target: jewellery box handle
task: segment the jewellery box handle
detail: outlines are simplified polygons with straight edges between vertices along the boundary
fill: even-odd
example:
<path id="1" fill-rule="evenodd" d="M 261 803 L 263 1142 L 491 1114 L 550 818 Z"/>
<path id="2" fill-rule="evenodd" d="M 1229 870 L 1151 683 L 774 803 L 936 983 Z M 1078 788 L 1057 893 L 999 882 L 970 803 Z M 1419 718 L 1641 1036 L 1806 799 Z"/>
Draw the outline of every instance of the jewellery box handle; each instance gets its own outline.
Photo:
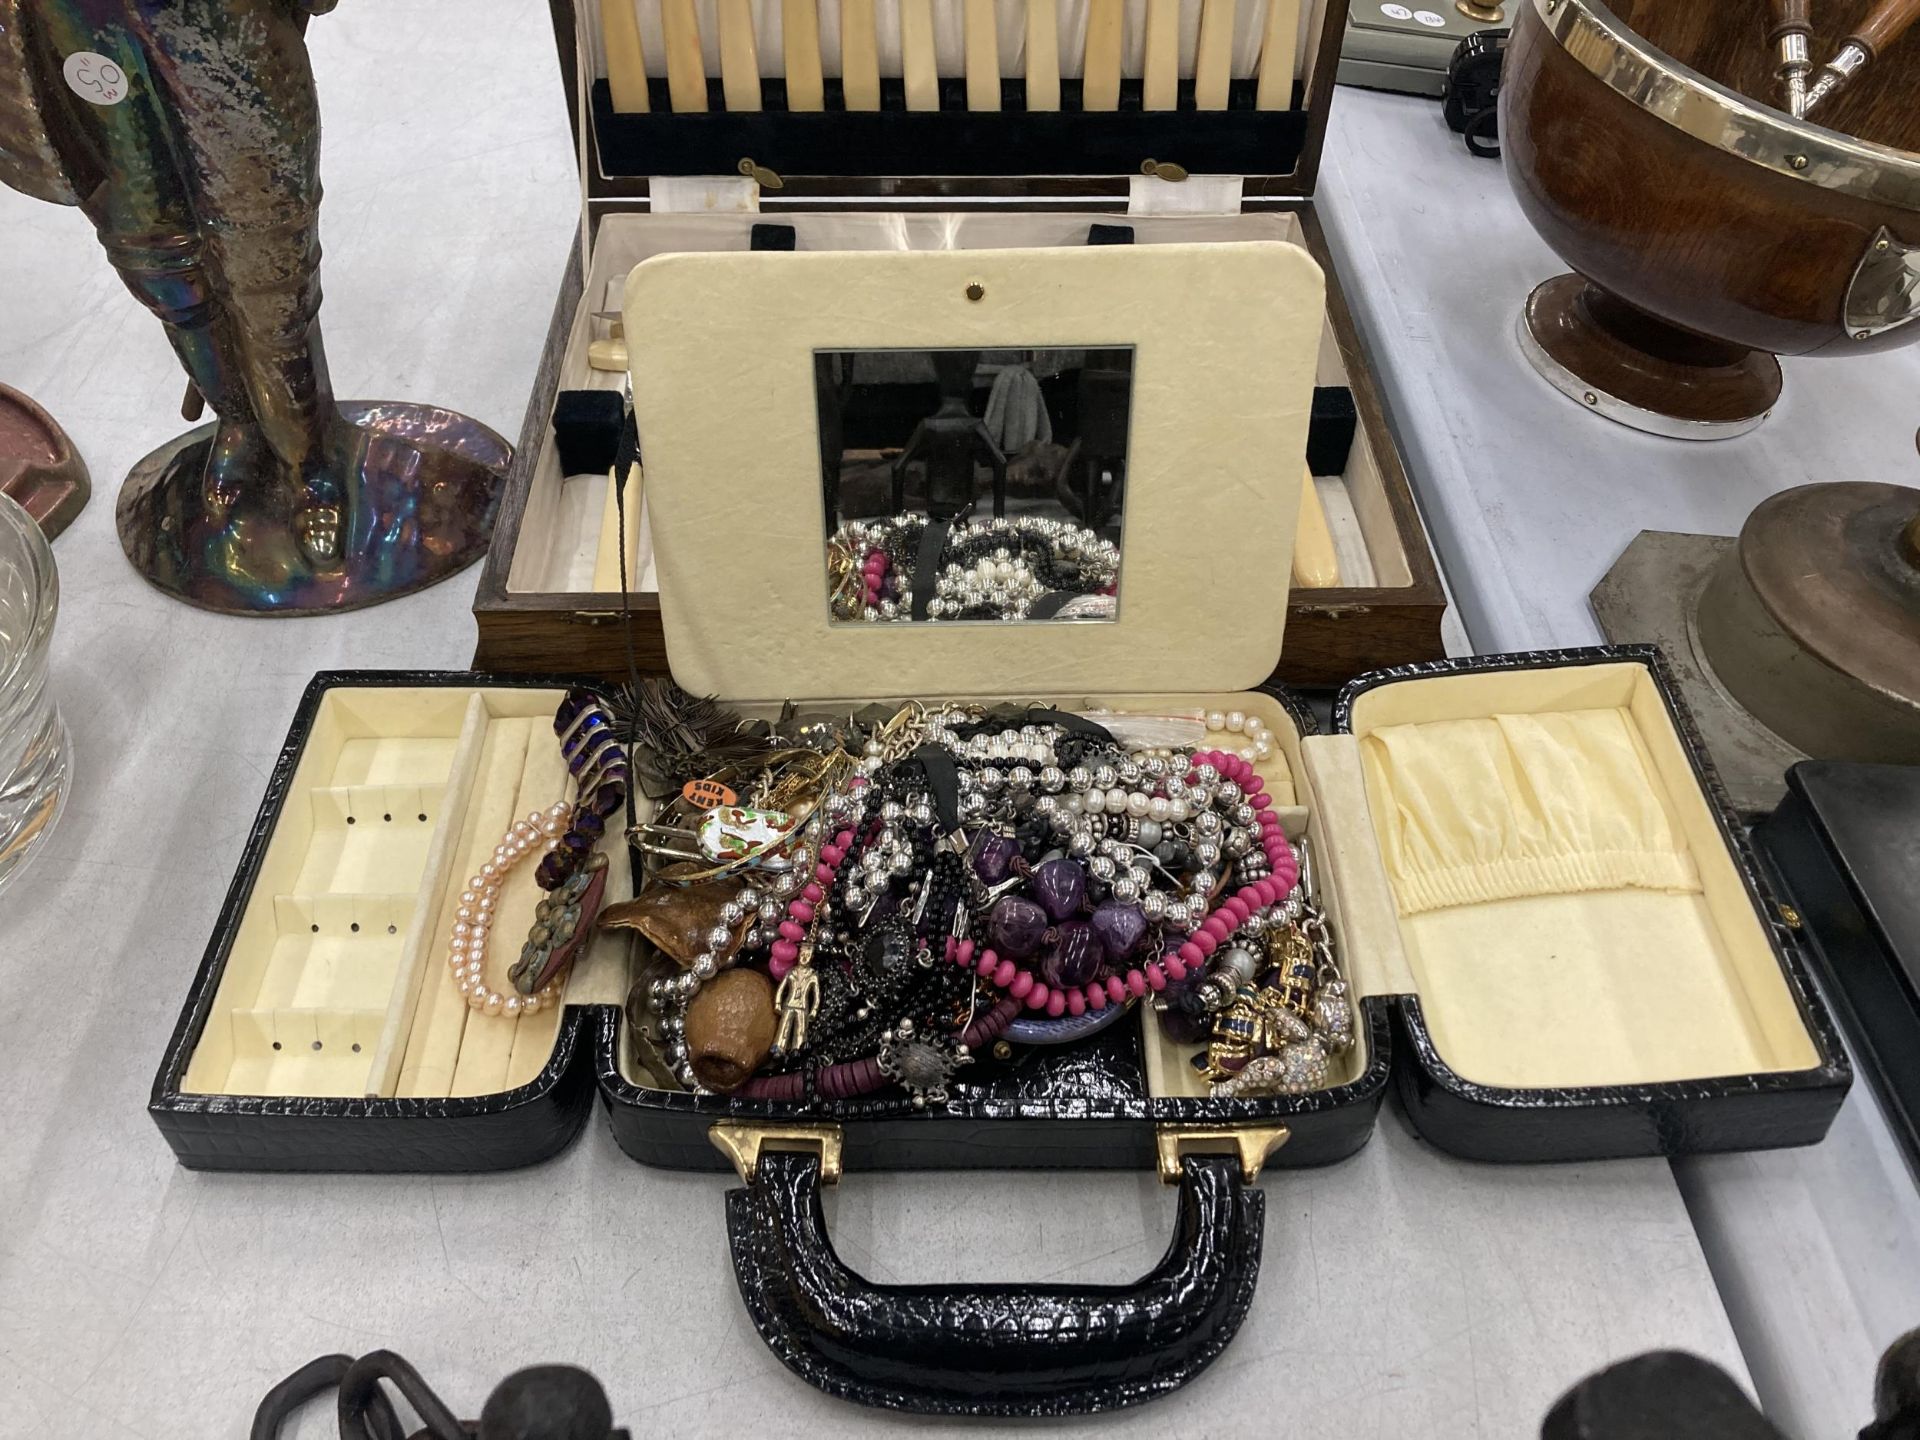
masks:
<path id="1" fill-rule="evenodd" d="M 820 1203 L 822 1153 L 761 1149 L 747 1184 L 726 1196 L 729 1243 L 742 1296 L 762 1337 L 782 1362 L 814 1386 L 843 1400 L 919 1412 L 1006 1416 L 1085 1413 L 1148 1400 L 1184 1384 L 1220 1355 L 1243 1321 L 1259 1275 L 1265 1195 L 1243 1181 L 1241 1162 L 1226 1154 L 1181 1156 L 1176 1233 L 1162 1262 L 1130 1285 L 877 1285 L 848 1268 L 833 1249 Z"/>

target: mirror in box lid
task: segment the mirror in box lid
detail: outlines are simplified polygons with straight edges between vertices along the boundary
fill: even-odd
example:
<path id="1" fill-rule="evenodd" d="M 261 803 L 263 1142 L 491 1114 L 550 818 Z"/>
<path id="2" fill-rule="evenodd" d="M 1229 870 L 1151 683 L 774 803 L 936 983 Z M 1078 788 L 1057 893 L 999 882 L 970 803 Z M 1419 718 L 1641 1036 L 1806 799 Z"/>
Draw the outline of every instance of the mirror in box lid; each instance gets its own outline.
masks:
<path id="1" fill-rule="evenodd" d="M 640 264 L 628 280 L 625 313 L 631 368 L 668 656 L 676 679 L 690 691 L 737 700 L 840 697 L 1238 691 L 1263 682 L 1279 654 L 1325 293 L 1321 269 L 1296 245 L 1256 243 L 1014 251 L 666 255 Z M 1121 465 L 1126 529 L 1125 600 L 1108 624 L 1010 626 L 837 624 L 824 603 L 819 535 L 833 533 L 823 482 L 818 356 L 904 349 L 1033 355 L 1064 351 L 1125 354 L 1130 372 Z M 984 465 L 969 482 L 990 492 L 992 465 Z"/>
<path id="2" fill-rule="evenodd" d="M 818 352 L 814 355 L 829 601 L 835 623 L 1111 621 L 1117 612 L 1133 358 L 1131 348 L 997 351 L 904 349 Z"/>

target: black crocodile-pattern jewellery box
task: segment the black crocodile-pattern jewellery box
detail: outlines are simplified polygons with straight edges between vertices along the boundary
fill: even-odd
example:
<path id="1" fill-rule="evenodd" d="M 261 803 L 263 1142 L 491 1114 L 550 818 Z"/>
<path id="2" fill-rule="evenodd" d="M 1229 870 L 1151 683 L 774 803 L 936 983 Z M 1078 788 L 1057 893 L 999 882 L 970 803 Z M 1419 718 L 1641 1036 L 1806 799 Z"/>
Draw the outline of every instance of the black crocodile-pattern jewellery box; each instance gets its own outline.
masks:
<path id="1" fill-rule="evenodd" d="M 668 655 L 683 686 L 762 716 L 790 701 L 851 706 L 888 698 L 1040 701 L 1064 709 L 1256 716 L 1275 743 L 1255 765 L 1286 835 L 1305 844 L 1356 1012 L 1355 1042 L 1307 1094 L 1218 1099 L 1144 1005 L 1087 1040 L 979 1057 L 925 1110 L 744 1099 L 682 1089 L 635 1038 L 623 1000 L 652 957 L 607 931 L 576 964 L 561 1006 L 519 1019 L 468 1011 L 436 957 L 459 887 L 510 822 L 565 792 L 565 768 L 549 738 L 558 687 L 472 675 L 329 675 L 310 687 L 154 1089 L 153 1114 L 185 1164 L 218 1168 L 477 1170 L 539 1161 L 576 1132 L 597 1089 L 618 1145 L 643 1164 L 740 1172 L 725 1200 L 733 1264 L 746 1308 L 774 1353 L 809 1384 L 860 1403 L 931 1413 L 1052 1416 L 1135 1404 L 1188 1382 L 1232 1341 L 1258 1279 L 1264 1194 L 1286 1168 L 1337 1163 L 1366 1143 L 1391 1079 L 1422 1136 L 1471 1160 L 1571 1160 L 1808 1143 L 1823 1135 L 1850 1081 L 1846 1058 L 1657 653 L 1615 648 L 1435 662 L 1364 675 L 1346 688 L 1324 736 L 1267 679 L 1282 643 L 1301 468 L 1262 457 L 1305 453 L 1323 292 L 1319 269 L 1299 247 L 1276 243 L 911 254 L 669 256 L 640 265 L 626 286 L 633 384 Z M 825 602 L 813 355 L 928 340 L 961 349 L 1129 344 L 1136 356 L 1122 566 L 1113 620 L 1086 624 L 832 624 Z M 1180 1197 L 1166 1258 L 1126 1287 L 880 1286 L 835 1256 L 818 1190 L 864 1168 L 1155 1167 Z M 1112 297 L 1178 290 L 1184 303 L 1115 308 Z M 531 883 L 502 891 L 502 912 L 532 905 Z M 1210 576 L 1236 576 L 1233 603 L 1221 609 Z M 751 425 L 740 424 L 733 393 L 756 395 Z"/>

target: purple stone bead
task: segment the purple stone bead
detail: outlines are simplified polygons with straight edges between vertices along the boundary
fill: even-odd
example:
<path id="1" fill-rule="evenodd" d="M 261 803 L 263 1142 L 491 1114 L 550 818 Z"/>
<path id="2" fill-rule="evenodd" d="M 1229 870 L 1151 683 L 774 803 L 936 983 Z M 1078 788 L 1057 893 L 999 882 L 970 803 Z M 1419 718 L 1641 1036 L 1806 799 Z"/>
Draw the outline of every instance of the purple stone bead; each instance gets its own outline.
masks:
<path id="1" fill-rule="evenodd" d="M 1147 920 L 1139 905 L 1109 900 L 1096 907 L 1091 924 L 1109 959 L 1117 964 L 1132 955 L 1146 934 Z"/>
<path id="2" fill-rule="evenodd" d="M 975 844 L 972 861 L 974 872 L 989 889 L 1002 883 L 1012 874 L 1012 861 L 1021 853 L 1015 839 L 988 831 L 982 834 Z"/>
<path id="3" fill-rule="evenodd" d="M 589 811 L 576 815 L 572 828 L 574 832 L 597 840 L 604 832 L 605 822 L 600 816 Z"/>
<path id="4" fill-rule="evenodd" d="M 1157 1008 L 1158 1019 L 1163 1033 L 1170 1042 L 1184 1045 L 1201 1044 L 1211 1035 L 1213 1018 L 1202 1006 L 1196 993 L 1198 981 L 1194 976 L 1184 981 L 1169 983 Z"/>
<path id="5" fill-rule="evenodd" d="M 625 800 L 625 786 L 617 783 L 605 783 L 594 794 L 589 804 L 589 811 L 603 819 L 610 816 L 621 807 Z"/>
<path id="6" fill-rule="evenodd" d="M 1037 904 L 1017 896 L 1005 896 L 996 902 L 989 916 L 988 937 L 994 949 L 1007 958 L 1024 958 L 1032 955 L 1041 943 L 1048 925 L 1046 912 Z"/>
<path id="7" fill-rule="evenodd" d="M 570 861 L 561 859 L 568 852 L 557 850 L 544 855 L 536 869 L 536 882 L 540 889 L 554 890 L 564 883 L 572 868 Z"/>
<path id="8" fill-rule="evenodd" d="M 1031 881 L 1035 895 L 1054 920 L 1062 920 L 1078 911 L 1085 897 L 1086 881 L 1085 872 L 1077 861 L 1066 859 L 1056 859 L 1045 863 L 1034 870 Z"/>
<path id="9" fill-rule="evenodd" d="M 1059 926 L 1055 945 L 1042 965 L 1042 977 L 1051 988 L 1070 989 L 1082 986 L 1091 981 L 1099 970 L 1103 954 L 1103 945 L 1091 926 L 1087 922 L 1067 921 Z"/>

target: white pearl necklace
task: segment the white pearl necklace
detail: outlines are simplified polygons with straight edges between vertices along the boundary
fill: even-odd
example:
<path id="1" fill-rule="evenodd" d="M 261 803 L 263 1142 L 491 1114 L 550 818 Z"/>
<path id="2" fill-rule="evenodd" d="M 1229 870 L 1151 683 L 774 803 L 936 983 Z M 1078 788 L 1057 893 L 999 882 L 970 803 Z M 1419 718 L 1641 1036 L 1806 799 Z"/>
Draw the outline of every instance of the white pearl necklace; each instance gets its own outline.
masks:
<path id="1" fill-rule="evenodd" d="M 1229 742 L 1216 748 L 1223 748 L 1251 763 L 1272 757 L 1276 743 L 1259 716 L 1240 711 L 1209 711 L 1204 718 L 1208 731 L 1217 734 L 1243 735 L 1248 743 L 1236 748 Z"/>
<path id="2" fill-rule="evenodd" d="M 460 895 L 449 942 L 449 964 L 458 991 L 472 1010 L 509 1019 L 533 1014 L 559 1001 L 560 984 L 557 979 L 530 996 L 495 991 L 486 983 L 485 970 L 489 936 L 506 876 L 518 861 L 537 851 L 543 854 L 560 846 L 570 808 L 559 802 L 545 812 L 531 811 L 525 820 L 516 821 Z"/>

